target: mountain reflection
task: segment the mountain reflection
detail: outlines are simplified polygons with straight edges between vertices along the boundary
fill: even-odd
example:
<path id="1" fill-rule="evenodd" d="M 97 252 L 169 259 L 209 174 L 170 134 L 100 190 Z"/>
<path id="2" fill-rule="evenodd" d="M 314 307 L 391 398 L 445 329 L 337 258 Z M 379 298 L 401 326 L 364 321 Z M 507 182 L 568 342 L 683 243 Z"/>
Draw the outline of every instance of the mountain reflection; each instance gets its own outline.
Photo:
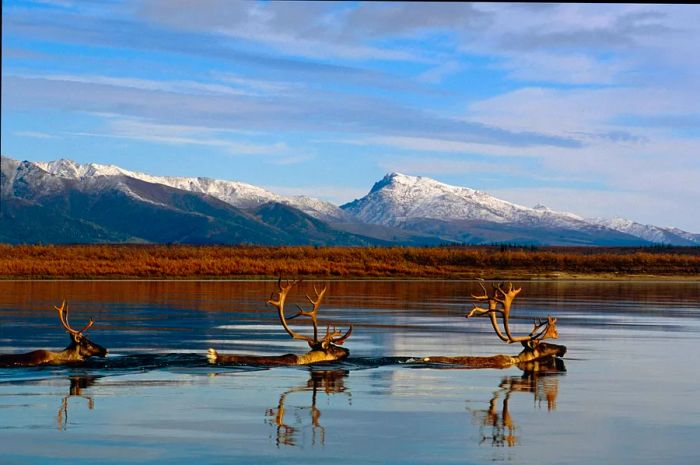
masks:
<path id="1" fill-rule="evenodd" d="M 493 394 L 487 410 L 471 410 L 473 417 L 480 427 L 480 444 L 489 444 L 493 447 L 515 447 L 521 439 L 517 433 L 518 428 L 510 412 L 509 406 L 512 394 L 516 392 L 532 393 L 534 397 L 535 408 L 541 408 L 544 401 L 549 412 L 556 410 L 559 382 L 558 376 L 566 371 L 564 363 L 561 359 L 554 359 L 544 362 L 535 362 L 518 365 L 523 372 L 522 376 L 507 376 L 502 379 L 497 389 Z"/>
<path id="2" fill-rule="evenodd" d="M 311 370 L 306 384 L 293 387 L 280 394 L 279 401 L 276 408 L 271 408 L 266 411 L 266 423 L 275 427 L 275 434 L 270 436 L 275 438 L 276 446 L 298 446 L 300 432 L 304 439 L 310 427 L 312 446 L 325 444 L 325 429 L 320 423 L 321 412 L 317 407 L 317 395 L 320 390 L 327 395 L 339 393 L 346 393 L 349 397 L 350 393 L 344 384 L 344 378 L 350 374 L 347 370 Z M 288 406 L 286 404 L 289 394 L 311 392 L 311 404 L 307 406 Z"/>
<path id="3" fill-rule="evenodd" d="M 64 431 L 67 429 L 68 422 L 69 400 L 72 397 L 80 397 L 86 399 L 89 411 L 94 409 L 94 401 L 92 397 L 83 393 L 83 389 L 88 388 L 94 384 L 99 377 L 98 376 L 82 375 L 77 376 L 69 376 L 68 379 L 70 383 L 69 394 L 63 397 L 60 407 L 57 414 L 57 419 L 58 429 Z"/>

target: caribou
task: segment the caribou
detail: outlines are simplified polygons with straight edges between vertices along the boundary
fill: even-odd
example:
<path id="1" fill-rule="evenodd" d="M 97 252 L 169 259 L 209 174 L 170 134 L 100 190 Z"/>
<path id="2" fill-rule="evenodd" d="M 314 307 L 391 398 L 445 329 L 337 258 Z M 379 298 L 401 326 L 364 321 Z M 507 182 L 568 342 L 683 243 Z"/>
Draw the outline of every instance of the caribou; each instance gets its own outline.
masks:
<path id="1" fill-rule="evenodd" d="M 484 285 L 482 280 L 478 280 L 484 294 L 472 294 L 472 298 L 479 302 L 485 302 L 487 307 L 481 307 L 475 303 L 466 318 L 488 315 L 493 329 L 499 339 L 509 344 L 520 342 L 524 348 L 517 356 L 506 355 L 449 357 L 440 356 L 423 358 L 420 362 L 455 364 L 467 366 L 474 368 L 503 368 L 563 356 L 566 352 L 566 346 L 542 342 L 546 339 L 558 339 L 559 335 L 556 325 L 556 318 L 548 315 L 547 320 L 536 319 L 532 329 L 528 335 L 515 336 L 511 330 L 510 325 L 511 308 L 514 300 L 523 289 L 513 287 L 512 283 L 496 283 L 492 285 L 492 290 L 490 294 Z M 503 330 L 499 325 L 500 316 Z"/>
<path id="2" fill-rule="evenodd" d="M 89 340 L 84 334 L 88 330 L 93 326 L 94 320 L 91 318 L 85 327 L 79 330 L 72 328 L 68 321 L 68 307 L 64 300 L 61 307 L 53 306 L 58 312 L 59 319 L 62 325 L 69 335 L 71 340 L 70 344 L 62 351 L 56 352 L 45 350 L 36 350 L 28 353 L 0 355 L 0 367 L 28 367 L 46 365 L 58 365 L 75 364 L 83 362 L 87 359 L 94 356 L 105 357 L 108 351 L 103 347 Z"/>
<path id="3" fill-rule="evenodd" d="M 274 292 L 266 303 L 276 308 L 279 319 L 284 329 L 292 339 L 306 341 L 311 350 L 302 355 L 288 354 L 277 356 L 258 356 L 227 354 L 220 354 L 213 348 L 208 349 L 208 359 L 211 364 L 242 364 L 271 366 L 282 365 L 309 365 L 317 363 L 341 360 L 348 357 L 349 350 L 341 346 L 352 333 L 352 325 L 344 334 L 334 326 L 327 325 L 325 334 L 321 339 L 319 335 L 317 313 L 327 290 L 326 286 L 319 291 L 314 285 L 315 298 L 310 297 L 307 293 L 306 297 L 311 305 L 311 310 L 305 310 L 297 304 L 298 312 L 290 317 L 285 315 L 285 305 L 288 293 L 300 281 L 296 280 L 283 284 L 281 278 L 277 281 L 278 291 Z M 313 336 L 306 335 L 295 331 L 289 326 L 288 321 L 299 317 L 309 317 L 313 327 Z"/>

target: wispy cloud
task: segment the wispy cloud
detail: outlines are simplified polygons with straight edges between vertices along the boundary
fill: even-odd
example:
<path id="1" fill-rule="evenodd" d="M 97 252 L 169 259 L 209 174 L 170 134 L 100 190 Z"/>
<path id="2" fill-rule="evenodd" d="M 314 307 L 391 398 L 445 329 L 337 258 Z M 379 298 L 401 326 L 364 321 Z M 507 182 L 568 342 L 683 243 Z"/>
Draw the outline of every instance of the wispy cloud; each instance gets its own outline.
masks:
<path id="1" fill-rule="evenodd" d="M 580 53 L 576 54 L 569 53 L 565 54 L 541 53 L 533 52 L 529 53 L 512 55 L 499 66 L 508 71 L 510 78 L 525 81 L 544 81 L 552 83 L 579 84 L 613 84 L 622 73 L 630 70 L 631 66 L 621 60 L 601 59 Z"/>
<path id="2" fill-rule="evenodd" d="M 288 93 L 299 89 L 303 86 L 299 83 L 277 80 L 254 79 L 242 76 L 234 73 L 226 72 L 214 72 L 210 74 L 216 79 L 225 82 L 232 83 L 241 88 L 248 89 L 250 94 L 275 94 Z"/>
<path id="3" fill-rule="evenodd" d="M 241 95 L 172 94 L 164 91 L 132 86 L 130 80 L 120 87 L 110 78 L 105 79 L 110 83 L 95 82 L 94 76 L 84 80 L 72 80 L 9 76 L 3 82 L 8 90 L 6 100 L 9 106 L 15 108 L 50 108 L 74 111 L 112 113 L 128 117 L 152 120 L 160 123 L 236 129 L 358 132 L 434 138 L 464 142 L 512 146 L 528 146 L 547 145 L 563 147 L 577 147 L 581 143 L 574 138 L 548 135 L 529 131 L 510 131 L 480 123 L 442 117 L 380 99 L 373 98 L 339 99 L 339 94 L 310 92 L 287 97 L 262 99 Z"/>
<path id="4" fill-rule="evenodd" d="M 450 60 L 446 62 L 436 66 L 420 74 L 416 79 L 426 82 L 435 84 L 443 81 L 446 77 L 454 74 L 464 67 L 458 60 Z"/>
<path id="5" fill-rule="evenodd" d="M 46 133 L 37 131 L 15 131 L 14 134 L 21 137 L 26 137 L 42 139 L 51 139 L 56 138 L 56 136 L 51 134 Z"/>
<path id="6" fill-rule="evenodd" d="M 166 13 L 173 12 L 175 8 L 166 8 L 161 11 L 162 19 L 150 18 L 146 21 L 129 16 L 130 9 L 116 4 L 97 14 L 81 14 L 77 12 L 52 11 L 48 14 L 39 16 L 32 12 L 20 9 L 14 9 L 7 13 L 7 21 L 3 23 L 3 32 L 8 36 L 27 37 L 61 43 L 92 47 L 99 46 L 110 48 L 116 45 L 121 49 L 136 50 L 146 53 L 162 53 L 174 56 L 188 56 L 198 59 L 208 58 L 237 66 L 243 65 L 278 73 L 304 80 L 321 77 L 369 86 L 416 91 L 420 88 L 410 83 L 397 81 L 395 76 L 385 72 L 338 62 L 334 60 L 310 59 L 302 54 L 294 53 L 293 45 L 286 53 L 277 53 L 267 47 L 262 47 L 253 40 L 244 41 L 219 33 L 215 29 L 207 27 L 188 29 L 174 28 L 165 21 Z M 193 4 L 191 9 L 176 9 L 190 21 L 194 20 L 201 7 Z M 245 6 L 246 2 L 227 2 L 223 12 L 233 10 L 229 16 L 234 15 L 238 4 Z M 318 40 L 312 45 L 324 47 L 322 41 Z"/>
<path id="7" fill-rule="evenodd" d="M 464 159 L 444 158 L 433 156 L 425 156 L 421 157 L 411 156 L 392 156 L 384 158 L 379 165 L 387 172 L 400 172 L 411 175 L 440 176 L 450 176 L 468 174 L 474 175 L 495 174 L 502 175 L 506 174 L 511 175 L 522 172 L 522 166 L 511 161 L 495 164 L 490 161 L 483 161 Z"/>
<path id="8" fill-rule="evenodd" d="M 143 2 L 138 14 L 150 21 L 169 27 L 190 32 L 214 31 L 216 34 L 264 44 L 268 47 L 292 56 L 354 60 L 373 60 L 424 61 L 428 58 L 408 49 L 402 50 L 396 47 L 384 47 L 371 44 L 360 38 L 384 36 L 431 26 L 430 15 L 421 16 L 400 5 L 369 8 L 361 4 L 357 7 L 339 8 L 337 4 L 311 3 L 298 4 L 241 2 L 233 5 L 229 2 L 208 2 L 208 7 L 203 8 L 201 2 L 191 1 L 180 2 L 178 10 L 169 7 L 169 2 L 160 0 Z M 451 16 L 453 23 L 465 23 L 454 21 L 455 16 Z M 464 13 L 463 8 L 454 11 Z"/>
<path id="9" fill-rule="evenodd" d="M 129 77 L 123 77 L 90 75 L 46 74 L 42 75 L 32 74 L 24 74 L 20 77 L 34 79 L 43 79 L 53 81 L 59 81 L 92 84 L 96 84 L 137 89 L 179 93 L 214 95 L 251 95 L 244 90 L 226 85 L 191 81 L 165 80 L 144 79 Z"/>
<path id="10" fill-rule="evenodd" d="M 484 144 L 464 142 L 434 138 L 402 136 L 375 136 L 346 141 L 346 143 L 361 145 L 375 145 L 386 146 L 408 151 L 436 153 L 459 153 L 466 154 L 483 152 L 485 148 L 488 144 Z M 506 150 L 499 149 L 489 152 L 494 155 L 516 155 L 520 150 L 516 148 L 504 149 Z"/>
<path id="11" fill-rule="evenodd" d="M 104 132 L 73 132 L 68 135 L 77 136 L 118 138 L 177 145 L 198 145 L 222 148 L 235 155 L 288 155 L 276 163 L 281 163 L 288 159 L 290 150 L 286 143 L 282 142 L 270 144 L 258 144 L 246 141 L 231 140 L 229 130 L 224 133 L 230 137 L 223 137 L 221 132 L 204 127 L 158 124 L 141 120 L 108 118 Z"/>

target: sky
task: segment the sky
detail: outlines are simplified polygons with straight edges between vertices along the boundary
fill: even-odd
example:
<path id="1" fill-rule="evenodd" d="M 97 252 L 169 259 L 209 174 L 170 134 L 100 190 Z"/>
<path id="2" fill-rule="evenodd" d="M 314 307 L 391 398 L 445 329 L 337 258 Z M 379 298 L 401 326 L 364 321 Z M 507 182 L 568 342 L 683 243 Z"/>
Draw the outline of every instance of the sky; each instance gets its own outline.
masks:
<path id="1" fill-rule="evenodd" d="M 306 194 L 341 204 L 364 195 L 389 171 L 428 177 L 450 184 L 474 188 L 525 206 L 539 204 L 588 217 L 622 217 L 645 223 L 700 232 L 700 5 L 477 3 L 233 2 L 226 0 L 78 1 L 63 0 L 23 1 L 2 2 L 2 155 L 21 160 L 46 161 L 60 158 L 108 164 L 156 175 L 201 176 L 251 183 L 284 195 Z"/>

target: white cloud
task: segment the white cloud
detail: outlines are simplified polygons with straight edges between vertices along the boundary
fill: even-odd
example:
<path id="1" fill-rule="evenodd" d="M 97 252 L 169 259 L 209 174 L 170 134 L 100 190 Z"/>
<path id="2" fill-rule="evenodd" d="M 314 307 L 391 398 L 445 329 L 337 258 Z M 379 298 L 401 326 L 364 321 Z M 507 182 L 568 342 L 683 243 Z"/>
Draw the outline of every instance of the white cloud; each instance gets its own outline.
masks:
<path id="1" fill-rule="evenodd" d="M 225 85 L 213 83 L 206 83 L 189 80 L 161 80 L 145 79 L 129 77 L 121 77 L 93 75 L 50 74 L 38 75 L 26 74 L 19 76 L 24 78 L 39 79 L 44 79 L 52 81 L 60 81 L 93 84 L 98 84 L 137 89 L 190 94 L 202 94 L 209 95 L 213 94 L 230 95 L 252 95 L 246 90 Z"/>
<path id="2" fill-rule="evenodd" d="M 225 135 L 230 136 L 231 131 L 222 131 L 229 134 L 223 134 L 216 129 L 194 126 L 160 124 L 141 120 L 129 119 L 119 119 L 111 118 L 107 120 L 104 132 L 74 132 L 69 134 L 77 136 L 120 138 L 175 145 L 197 145 L 219 147 L 234 155 L 289 155 L 290 149 L 287 144 L 282 142 L 274 143 L 260 144 L 247 141 L 233 140 Z"/>
<path id="3" fill-rule="evenodd" d="M 583 53 L 571 54 L 558 54 L 550 53 L 530 52 L 510 55 L 500 66 L 508 70 L 511 78 L 524 81 L 544 81 L 552 83 L 587 84 L 611 84 L 617 82 L 619 75 L 630 68 L 631 66 L 619 60 L 599 60 Z"/>
<path id="4" fill-rule="evenodd" d="M 616 123 L 617 118 L 632 116 L 650 116 L 688 114 L 697 114 L 695 102 L 700 101 L 700 91 L 696 89 L 673 89 L 653 87 L 634 87 L 626 86 L 594 89 L 571 89 L 565 90 L 536 87 L 523 88 L 493 97 L 475 102 L 468 106 L 466 118 L 471 121 L 475 121 L 516 130 L 536 131 L 553 134 L 590 133 L 621 129 L 624 123 Z"/>
<path id="5" fill-rule="evenodd" d="M 463 142 L 432 138 L 400 136 L 376 136 L 359 139 L 354 142 L 359 145 L 381 145 L 394 147 L 406 150 L 426 152 L 467 153 L 474 152 L 481 144 Z"/>
<path id="6" fill-rule="evenodd" d="M 517 174 L 522 172 L 522 168 L 512 162 L 504 163 L 495 163 L 491 162 L 444 158 L 432 156 L 393 156 L 385 157 L 379 161 L 378 165 L 387 172 L 400 172 L 411 175 L 424 176 L 450 175 L 463 174 L 510 174 Z"/>
<path id="7" fill-rule="evenodd" d="M 447 76 L 455 74 L 463 68 L 463 66 L 458 60 L 454 59 L 445 62 L 429 69 L 418 76 L 417 79 L 424 82 L 435 84 L 441 83 Z"/>
<path id="8" fill-rule="evenodd" d="M 248 78 L 234 73 L 226 72 L 212 72 L 211 75 L 214 79 L 225 82 L 232 83 L 242 88 L 248 89 L 251 94 L 274 94 L 287 93 L 299 89 L 302 84 L 283 81 L 278 81 L 259 79 Z"/>
<path id="9" fill-rule="evenodd" d="M 52 139 L 57 137 L 54 135 L 43 132 L 35 131 L 15 131 L 14 135 L 22 137 L 26 137 L 44 139 Z"/>

